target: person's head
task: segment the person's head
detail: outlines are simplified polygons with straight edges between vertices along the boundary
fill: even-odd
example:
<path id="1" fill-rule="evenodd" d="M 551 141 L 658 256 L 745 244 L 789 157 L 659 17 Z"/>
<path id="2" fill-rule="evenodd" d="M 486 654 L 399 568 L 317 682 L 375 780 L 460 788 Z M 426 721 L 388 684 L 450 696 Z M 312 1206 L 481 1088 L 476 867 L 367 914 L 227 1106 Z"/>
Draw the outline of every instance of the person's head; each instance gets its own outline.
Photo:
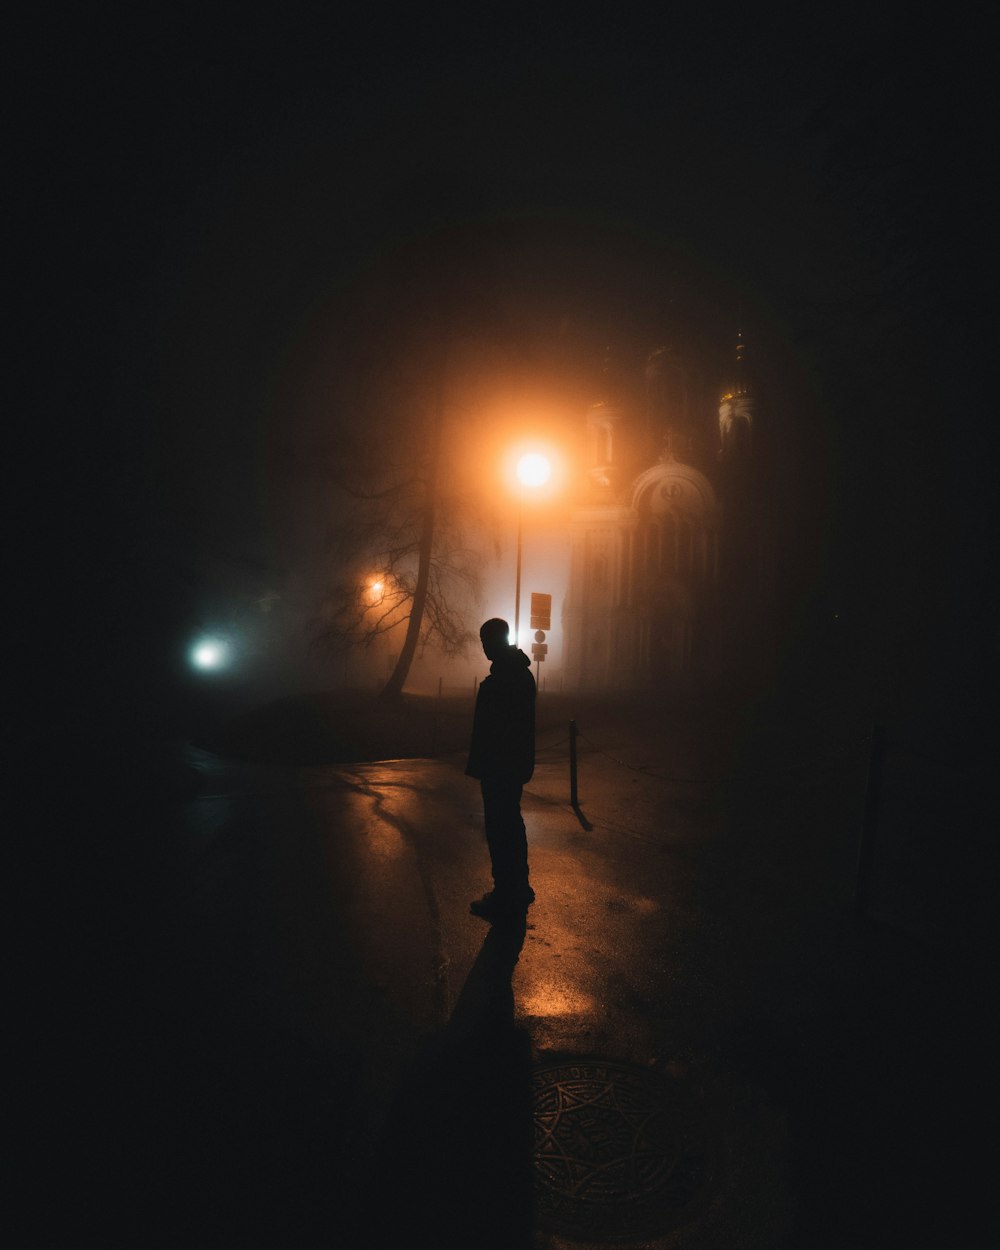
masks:
<path id="1" fill-rule="evenodd" d="M 480 629 L 480 638 L 486 657 L 492 661 L 498 658 L 509 646 L 509 625 L 505 620 L 498 618 L 491 618 L 483 623 Z"/>

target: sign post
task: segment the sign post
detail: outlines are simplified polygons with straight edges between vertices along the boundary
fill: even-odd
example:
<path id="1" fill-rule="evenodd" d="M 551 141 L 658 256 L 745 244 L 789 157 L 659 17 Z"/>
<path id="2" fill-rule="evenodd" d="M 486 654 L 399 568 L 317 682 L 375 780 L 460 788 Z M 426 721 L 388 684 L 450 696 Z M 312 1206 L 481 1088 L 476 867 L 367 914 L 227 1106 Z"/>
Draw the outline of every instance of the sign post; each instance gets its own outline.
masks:
<path id="1" fill-rule="evenodd" d="M 545 631 L 551 628 L 551 594 L 537 593 L 533 592 L 531 596 L 530 621 L 531 628 L 535 630 L 534 639 L 532 646 L 532 655 L 536 662 L 536 685 L 540 679 L 540 664 L 547 653 L 548 648 Z"/>

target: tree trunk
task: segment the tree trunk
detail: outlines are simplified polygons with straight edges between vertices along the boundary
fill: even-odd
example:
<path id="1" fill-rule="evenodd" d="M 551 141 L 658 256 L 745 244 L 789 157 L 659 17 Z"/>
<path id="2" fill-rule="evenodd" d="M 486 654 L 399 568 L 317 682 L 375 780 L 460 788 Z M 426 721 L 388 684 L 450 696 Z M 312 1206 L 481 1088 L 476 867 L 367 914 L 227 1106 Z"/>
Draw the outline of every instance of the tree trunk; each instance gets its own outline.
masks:
<path id="1" fill-rule="evenodd" d="M 430 444 L 421 527 L 417 578 L 404 642 L 394 669 L 378 697 L 389 703 L 400 699 L 418 645 L 428 588 L 435 526 L 442 432 L 444 417 L 444 353 L 442 349 Z"/>

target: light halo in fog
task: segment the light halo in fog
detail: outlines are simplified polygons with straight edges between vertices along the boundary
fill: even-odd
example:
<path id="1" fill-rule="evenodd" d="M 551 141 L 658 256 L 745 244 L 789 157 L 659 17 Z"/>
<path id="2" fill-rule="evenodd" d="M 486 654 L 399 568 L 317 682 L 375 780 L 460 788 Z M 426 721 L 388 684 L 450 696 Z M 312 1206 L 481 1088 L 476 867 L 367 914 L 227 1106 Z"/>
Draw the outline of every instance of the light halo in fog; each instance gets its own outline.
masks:
<path id="1" fill-rule="evenodd" d="M 202 637 L 193 644 L 189 654 L 190 662 L 195 669 L 202 672 L 214 672 L 227 667 L 231 658 L 231 648 L 227 641 L 218 637 Z"/>
<path id="2" fill-rule="evenodd" d="M 552 471 L 551 463 L 547 457 L 537 452 L 530 452 L 521 457 L 517 466 L 517 476 L 522 485 L 532 487 L 542 486 L 548 481 Z"/>

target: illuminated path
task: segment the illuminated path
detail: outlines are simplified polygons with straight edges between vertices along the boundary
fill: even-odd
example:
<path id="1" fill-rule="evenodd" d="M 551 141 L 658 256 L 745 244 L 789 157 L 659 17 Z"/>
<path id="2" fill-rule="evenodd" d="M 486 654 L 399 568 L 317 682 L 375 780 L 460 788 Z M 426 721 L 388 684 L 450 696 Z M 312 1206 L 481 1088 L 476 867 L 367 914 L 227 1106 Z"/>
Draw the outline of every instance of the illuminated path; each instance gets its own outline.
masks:
<path id="1" fill-rule="evenodd" d="M 491 885 L 478 785 L 462 775 L 460 761 L 405 761 L 299 769 L 261 768 L 194 753 L 204 780 L 201 794 L 180 811 L 176 832 L 186 866 L 178 878 L 180 910 L 198 977 L 225 1020 L 249 1015 L 255 1027 L 351 1073 L 337 1132 L 348 1132 L 336 1165 L 349 1190 L 363 1184 L 384 1133 L 407 1140 L 453 1096 L 426 1093 L 435 1086 L 417 1081 L 417 1112 L 393 1128 L 412 1062 L 437 1037 L 446 1050 L 458 1024 L 481 1010 L 484 960 L 501 939 L 469 911 L 469 902 Z M 567 803 L 565 767 L 541 764 L 523 800 L 535 894 L 521 948 L 513 948 L 507 974 L 514 1028 L 531 1051 L 540 1215 L 552 1247 L 579 1216 L 580 1202 L 605 1201 L 604 1213 L 585 1207 L 587 1220 L 614 1224 L 633 1188 L 647 1184 L 678 1209 L 719 1170 L 700 1135 L 704 1126 L 690 1107 L 664 1110 L 663 1097 L 644 1088 L 645 1072 L 684 1078 L 693 1057 L 709 1050 L 722 1008 L 725 957 L 714 929 L 698 911 L 686 859 L 711 837 L 710 810 L 602 782 L 597 761 L 590 762 L 580 795 L 594 828 L 585 832 Z M 780 1138 L 780 1116 L 754 1106 L 753 1202 L 768 1209 L 762 1228 L 784 1218 L 781 1167 L 771 1156 Z M 483 1143 L 469 1140 L 465 1157 L 473 1158 Z"/>
<path id="2" fill-rule="evenodd" d="M 451 761 L 402 761 L 332 768 L 262 770 L 201 756 L 201 767 L 208 772 L 203 794 L 185 809 L 188 837 L 205 845 L 205 876 L 220 852 L 207 849 L 221 837 L 234 855 L 241 826 L 257 859 L 257 923 L 273 926 L 275 993 L 281 993 L 281 950 L 295 948 L 293 963 L 301 968 L 302 950 L 316 947 L 316 910 L 326 907 L 358 956 L 358 971 L 366 984 L 378 987 L 417 1030 L 445 1024 L 488 928 L 468 911 L 469 902 L 491 886 L 478 787 Z M 599 824 L 585 833 L 564 799 L 565 781 L 559 769 L 542 766 L 525 793 L 524 809 L 536 903 L 529 909 L 526 940 L 513 979 L 516 1017 L 530 1024 L 535 1044 L 542 1049 L 612 1046 L 622 1056 L 654 1059 L 663 1040 L 652 1035 L 647 1009 L 660 996 L 666 1007 L 679 979 L 692 910 L 684 896 L 685 869 L 662 870 L 668 854 L 693 836 L 675 829 L 633 838 Z M 298 889 L 307 889 L 310 907 L 302 908 Z"/>
<path id="3" fill-rule="evenodd" d="M 585 830 L 569 807 L 565 762 L 540 764 L 524 800 L 535 901 L 525 930 L 490 928 L 467 910 L 490 883 L 479 794 L 456 759 L 297 769 L 254 767 L 193 755 L 204 781 L 199 796 L 177 808 L 167 843 L 175 946 L 155 1031 L 157 1095 L 140 1119 L 162 1151 L 152 1174 L 174 1244 L 285 1245 L 290 1224 L 302 1225 L 301 1244 L 563 1250 L 589 1242 L 662 1250 L 890 1243 L 888 1227 L 905 1210 L 911 1227 L 940 1217 L 940 1191 L 925 1180 L 960 1102 L 947 1093 L 961 1066 L 940 1064 L 961 1034 L 949 1031 L 966 993 L 953 963 L 932 963 L 916 944 L 854 923 L 851 907 L 864 762 L 818 753 L 827 770 L 782 768 L 741 781 L 696 786 L 677 779 L 658 741 L 659 778 L 594 752 L 581 758 L 579 800 L 592 829 Z M 232 1237 L 198 1239 L 207 1222 Z"/>

